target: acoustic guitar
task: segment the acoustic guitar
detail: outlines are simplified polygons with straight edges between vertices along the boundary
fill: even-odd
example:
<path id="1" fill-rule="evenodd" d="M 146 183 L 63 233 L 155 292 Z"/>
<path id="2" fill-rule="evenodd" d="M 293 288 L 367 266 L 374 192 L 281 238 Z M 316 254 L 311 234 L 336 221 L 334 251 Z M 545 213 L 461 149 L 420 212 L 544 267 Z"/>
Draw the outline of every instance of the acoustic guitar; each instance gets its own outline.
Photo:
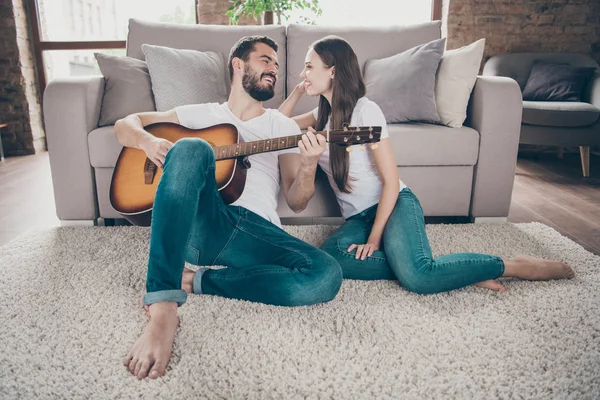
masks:
<path id="1" fill-rule="evenodd" d="M 246 171 L 250 166 L 247 156 L 259 153 L 275 151 L 297 147 L 302 135 L 295 135 L 241 143 L 237 128 L 231 124 L 221 124 L 196 130 L 172 123 L 154 123 L 143 128 L 156 137 L 162 138 L 174 143 L 183 138 L 191 137 L 200 138 L 206 141 L 212 146 L 216 160 L 216 180 L 218 189 L 224 202 L 230 204 L 236 201 L 241 195 L 244 189 L 246 178 Z M 113 208 L 134 225 L 149 226 L 157 187 L 163 171 L 147 157 L 144 151 L 124 146 L 119 156 L 112 177 L 110 192 L 110 201 Z M 381 133 L 381 127 L 352 127 L 345 125 L 342 129 L 317 132 L 324 136 L 328 142 L 347 147 L 346 151 L 352 151 L 351 145 L 379 142 Z M 372 144 L 373 149 L 378 145 Z"/>

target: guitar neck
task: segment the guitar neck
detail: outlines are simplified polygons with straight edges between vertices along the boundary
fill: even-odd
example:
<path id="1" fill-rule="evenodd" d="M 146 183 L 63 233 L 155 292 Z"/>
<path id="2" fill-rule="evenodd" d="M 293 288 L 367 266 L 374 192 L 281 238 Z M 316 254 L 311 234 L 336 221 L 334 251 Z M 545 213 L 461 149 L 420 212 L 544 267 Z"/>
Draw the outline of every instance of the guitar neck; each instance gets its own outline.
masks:
<path id="1" fill-rule="evenodd" d="M 241 157 L 261 153 L 282 150 L 297 147 L 299 141 L 301 141 L 302 134 L 298 135 L 288 136 L 262 140 L 247 142 L 243 142 L 230 145 L 220 146 L 214 147 L 215 156 L 217 161 L 220 160 Z M 327 132 L 318 132 L 327 137 Z"/>

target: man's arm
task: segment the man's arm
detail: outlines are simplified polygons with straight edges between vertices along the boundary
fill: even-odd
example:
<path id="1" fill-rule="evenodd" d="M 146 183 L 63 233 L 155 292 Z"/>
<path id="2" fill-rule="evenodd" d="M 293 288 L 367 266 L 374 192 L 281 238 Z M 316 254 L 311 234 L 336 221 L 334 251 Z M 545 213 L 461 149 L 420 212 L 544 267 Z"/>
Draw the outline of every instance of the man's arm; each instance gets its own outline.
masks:
<path id="1" fill-rule="evenodd" d="M 160 122 L 170 122 L 179 124 L 179 120 L 174 109 L 164 112 L 148 112 L 133 114 L 117 121 L 114 128 L 116 138 L 121 145 L 142 150 L 149 156 L 147 157 L 159 167 L 163 166 L 168 149 L 172 146 L 171 142 L 165 139 L 161 139 L 154 136 L 144 129 L 144 126 Z"/>
<path id="2" fill-rule="evenodd" d="M 284 196 L 289 206 L 294 212 L 298 213 L 304 210 L 315 191 L 314 183 L 318 161 L 320 157 L 326 149 L 326 140 L 324 136 L 314 134 L 315 130 L 309 127 L 309 131 L 304 135 L 298 145 L 300 150 L 300 154 L 287 153 L 279 156 L 280 173 L 284 192 Z"/>

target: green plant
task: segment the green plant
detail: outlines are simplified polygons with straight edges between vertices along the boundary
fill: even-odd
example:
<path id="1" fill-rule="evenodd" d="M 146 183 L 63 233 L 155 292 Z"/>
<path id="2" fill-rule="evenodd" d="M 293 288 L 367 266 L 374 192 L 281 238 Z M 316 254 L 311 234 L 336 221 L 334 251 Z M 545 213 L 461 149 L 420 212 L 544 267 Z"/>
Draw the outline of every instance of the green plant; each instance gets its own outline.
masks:
<path id="1" fill-rule="evenodd" d="M 238 23 L 240 17 L 244 15 L 252 16 L 255 20 L 259 18 L 266 12 L 271 12 L 277 16 L 277 24 L 281 24 L 282 16 L 287 21 L 289 18 L 289 12 L 295 9 L 302 10 L 309 10 L 317 16 L 321 15 L 322 11 L 319 5 L 319 0 L 230 0 L 232 4 L 226 13 L 230 19 L 230 23 L 234 25 Z M 302 17 L 303 22 L 314 25 L 314 21 L 306 17 Z"/>

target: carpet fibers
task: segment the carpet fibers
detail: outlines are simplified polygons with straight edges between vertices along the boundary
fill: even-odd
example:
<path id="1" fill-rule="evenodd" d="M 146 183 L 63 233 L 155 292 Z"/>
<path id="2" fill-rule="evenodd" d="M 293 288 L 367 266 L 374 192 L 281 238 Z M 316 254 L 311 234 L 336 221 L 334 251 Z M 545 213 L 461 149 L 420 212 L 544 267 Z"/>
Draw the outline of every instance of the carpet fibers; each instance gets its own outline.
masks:
<path id="1" fill-rule="evenodd" d="M 145 326 L 146 318 L 139 301 L 144 292 L 149 238 L 148 228 L 128 227 L 64 228 L 26 234 L 0 248 L 0 398 L 70 398 L 222 398 L 226 399 L 365 398 L 556 398 L 598 399 L 600 395 L 600 258 L 543 224 L 505 224 L 493 225 L 427 225 L 434 256 L 461 251 L 492 253 L 504 257 L 522 254 L 561 260 L 571 264 L 577 277 L 568 281 L 531 282 L 512 279 L 503 280 L 509 291 L 501 293 L 470 287 L 438 295 L 413 295 L 391 281 L 345 281 L 338 296 L 330 303 L 298 308 L 277 307 L 204 295 L 191 295 L 179 312 L 181 323 L 176 334 L 173 356 L 163 379 L 137 381 L 120 362 Z M 318 245 L 334 227 L 323 226 L 288 226 L 287 232 Z"/>

